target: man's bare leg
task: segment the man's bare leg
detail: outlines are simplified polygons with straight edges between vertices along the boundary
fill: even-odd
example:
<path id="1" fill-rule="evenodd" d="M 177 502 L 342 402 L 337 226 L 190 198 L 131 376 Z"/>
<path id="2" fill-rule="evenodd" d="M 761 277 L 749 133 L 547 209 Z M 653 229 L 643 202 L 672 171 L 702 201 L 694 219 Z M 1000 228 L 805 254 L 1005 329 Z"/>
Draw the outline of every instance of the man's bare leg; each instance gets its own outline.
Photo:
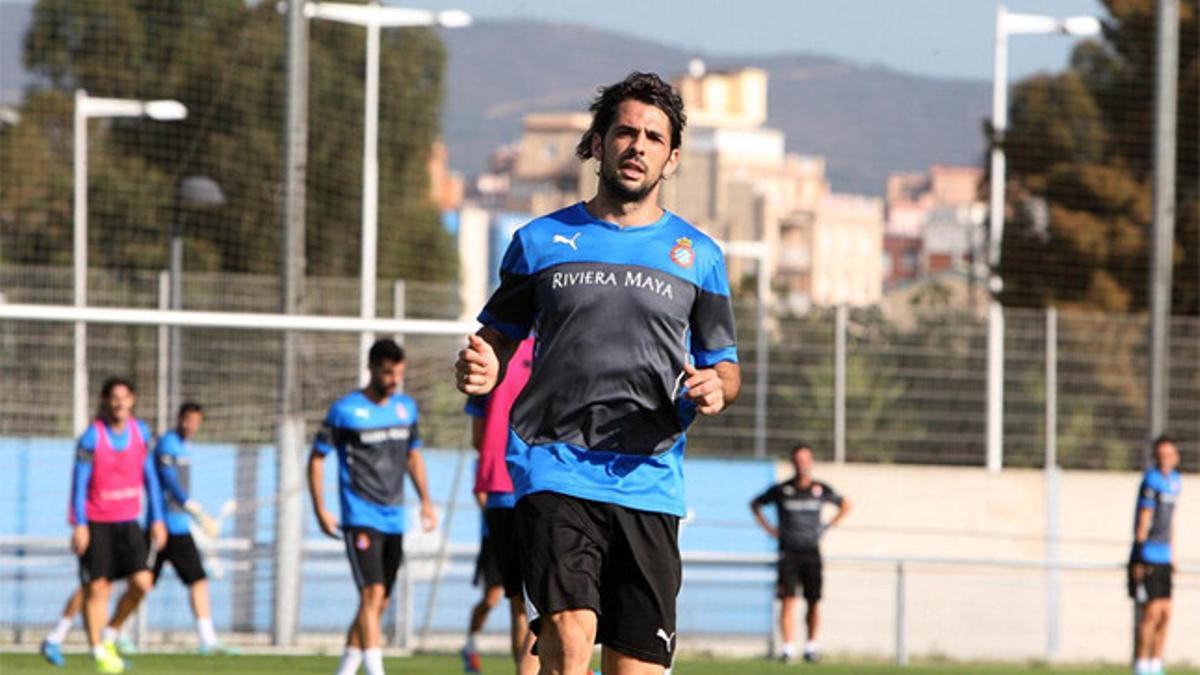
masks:
<path id="1" fill-rule="evenodd" d="M 539 666 L 537 657 L 532 654 L 533 637 L 529 629 L 523 596 L 518 595 L 509 599 L 510 615 L 510 644 L 517 675 L 536 675 Z"/>
<path id="2" fill-rule="evenodd" d="M 598 621 L 596 613 L 590 609 L 574 609 L 561 611 L 542 618 L 537 642 L 540 662 L 539 675 L 588 675 Z"/>
<path id="3" fill-rule="evenodd" d="M 780 605 L 779 626 L 783 645 L 780 656 L 787 661 L 795 657 L 795 640 L 798 598 L 794 596 L 786 596 L 780 599 Z"/>

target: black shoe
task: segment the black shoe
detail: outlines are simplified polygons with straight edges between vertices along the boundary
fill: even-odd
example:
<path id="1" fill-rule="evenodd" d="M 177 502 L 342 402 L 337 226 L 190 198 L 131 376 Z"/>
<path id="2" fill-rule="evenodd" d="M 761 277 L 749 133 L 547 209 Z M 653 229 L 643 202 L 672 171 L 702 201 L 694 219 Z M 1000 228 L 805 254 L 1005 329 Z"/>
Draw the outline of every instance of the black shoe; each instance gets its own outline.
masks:
<path id="1" fill-rule="evenodd" d="M 805 662 L 812 664 L 820 663 L 821 659 L 820 653 L 816 651 L 806 651 L 803 657 Z"/>

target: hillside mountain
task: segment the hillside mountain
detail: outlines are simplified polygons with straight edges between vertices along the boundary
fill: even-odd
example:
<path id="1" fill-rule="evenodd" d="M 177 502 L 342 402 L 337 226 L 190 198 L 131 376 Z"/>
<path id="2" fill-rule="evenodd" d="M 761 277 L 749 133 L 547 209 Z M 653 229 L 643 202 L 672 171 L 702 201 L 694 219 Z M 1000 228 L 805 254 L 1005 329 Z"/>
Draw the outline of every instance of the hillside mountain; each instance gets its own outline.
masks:
<path id="1" fill-rule="evenodd" d="M 749 58 L 706 58 L 702 48 L 694 52 L 581 26 L 515 20 L 478 22 L 468 28 L 441 32 L 449 55 L 443 126 L 453 168 L 469 175 L 483 170 L 491 150 L 520 136 L 522 115 L 531 111 L 584 110 L 597 85 L 615 81 L 634 69 L 656 71 L 669 78 L 683 71 L 691 58 L 703 57 L 712 69 L 754 65 L 769 72 L 768 124 L 785 132 L 789 152 L 825 155 L 834 190 L 881 195 L 887 173 L 900 170 L 922 170 L 934 163 L 980 164 L 983 148 L 980 123 L 990 108 L 990 88 L 986 82 L 943 80 L 903 74 L 883 66 L 864 66 L 801 53 Z M 22 38 L 30 21 L 32 5 L 21 3 L 0 3 L 0 104 L 19 102 L 21 88 L 30 80 L 21 63 Z"/>
<path id="2" fill-rule="evenodd" d="M 521 115 L 531 111 L 584 110 L 597 85 L 614 81 L 633 69 L 654 70 L 668 78 L 682 72 L 691 58 L 703 57 L 711 69 L 753 65 L 769 72 L 768 124 L 786 133 L 788 151 L 826 156 L 834 190 L 881 195 L 889 171 L 922 170 L 934 163 L 979 164 L 984 150 L 980 123 L 990 109 L 990 86 L 984 82 L 945 80 L 908 75 L 880 66 L 862 66 L 802 53 L 749 58 L 706 58 L 702 50 L 693 52 L 585 27 L 527 21 L 492 21 L 442 33 L 449 55 L 447 95 L 443 117 L 452 166 L 467 173 L 480 171 L 490 150 L 521 135 Z"/>

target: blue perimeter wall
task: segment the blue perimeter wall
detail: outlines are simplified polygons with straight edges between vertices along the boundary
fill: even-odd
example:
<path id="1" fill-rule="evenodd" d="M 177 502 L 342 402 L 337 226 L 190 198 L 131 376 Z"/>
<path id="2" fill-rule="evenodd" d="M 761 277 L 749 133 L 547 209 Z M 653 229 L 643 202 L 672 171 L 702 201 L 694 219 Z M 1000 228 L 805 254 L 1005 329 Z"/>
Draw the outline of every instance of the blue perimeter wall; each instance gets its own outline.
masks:
<path id="1" fill-rule="evenodd" d="M 688 459 L 685 470 L 690 517 L 681 531 L 682 551 L 769 552 L 774 543 L 754 525 L 747 507 L 749 500 L 775 480 L 774 464 L 768 461 Z M 0 438 L 0 536 L 62 537 L 65 552 L 70 534 L 65 520 L 73 456 L 73 440 L 59 438 Z M 764 635 L 769 630 L 773 575 L 767 569 L 751 570 L 737 566 L 707 566 L 686 568 L 679 604 L 679 631 Z M 0 558 L 0 626 L 52 624 L 77 579 L 75 559 L 66 555 L 40 560 L 36 566 L 12 556 Z M 299 626 L 301 631 L 343 631 L 355 610 L 356 596 L 347 563 L 339 558 L 336 562 L 311 560 L 305 564 Z M 473 460 L 465 453 L 425 449 L 431 492 L 443 519 L 456 471 L 461 470 L 450 534 L 451 545 L 468 546 L 479 542 L 480 516 L 470 492 L 473 479 Z M 196 443 L 192 458 L 192 496 L 213 513 L 233 497 L 237 481 L 235 445 Z M 449 566 L 434 609 L 433 630 L 464 630 L 468 611 L 480 593 L 470 585 L 472 566 L 462 563 Z M 148 618 L 153 629 L 189 629 L 192 624 L 186 590 L 168 572 L 148 602 Z M 257 447 L 257 494 L 262 502 L 256 513 L 256 541 L 261 544 L 273 541 L 274 509 L 270 499 L 276 495 L 274 448 Z M 272 612 L 271 560 L 257 567 L 253 603 L 255 630 L 268 631 Z M 211 580 L 216 628 L 228 632 L 232 623 L 231 574 Z M 423 625 L 429 585 L 419 583 L 413 591 L 416 626 Z M 336 460 L 332 456 L 325 469 L 327 505 L 336 509 Z M 305 538 L 322 540 L 305 495 Z M 488 622 L 489 631 L 505 630 L 508 612 L 496 611 Z M 224 524 L 223 536 L 231 536 L 232 522 Z M 410 525 L 416 515 L 410 508 Z"/>

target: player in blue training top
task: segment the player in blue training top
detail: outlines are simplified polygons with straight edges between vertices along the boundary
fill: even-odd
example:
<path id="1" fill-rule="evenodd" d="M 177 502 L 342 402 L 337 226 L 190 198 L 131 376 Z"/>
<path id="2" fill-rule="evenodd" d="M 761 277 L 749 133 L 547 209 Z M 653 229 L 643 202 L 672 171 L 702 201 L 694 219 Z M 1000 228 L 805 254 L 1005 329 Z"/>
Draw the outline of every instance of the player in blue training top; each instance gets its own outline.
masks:
<path id="1" fill-rule="evenodd" d="M 309 460 L 308 479 L 315 515 L 322 531 L 330 537 L 343 539 L 361 601 L 348 633 L 345 651 L 337 671 L 338 675 L 352 675 L 364 664 L 368 675 L 383 675 L 381 619 L 402 561 L 405 524 L 404 481 L 407 474 L 420 500 L 420 516 L 424 530 L 431 531 L 436 525 L 436 515 L 428 493 L 423 459 L 419 451 L 418 410 L 413 399 L 398 391 L 405 367 L 404 351 L 394 340 L 382 338 L 371 347 L 368 358 L 370 380 L 366 387 L 343 396 L 332 405 L 316 437 Z M 341 523 L 325 508 L 322 487 L 325 455 L 337 450 Z"/>
<path id="2" fill-rule="evenodd" d="M 170 562 L 181 582 L 188 587 L 192 609 L 200 642 L 199 650 L 202 655 L 235 654 L 236 650 L 229 649 L 221 645 L 216 635 L 212 620 L 209 588 L 201 557 L 191 533 L 191 520 L 195 519 L 209 539 L 219 535 L 217 523 L 204 512 L 200 504 L 190 497 L 191 479 L 190 441 L 198 432 L 204 417 L 203 408 L 196 402 L 185 402 L 180 407 L 175 428 L 164 434 L 156 445 L 154 456 L 166 504 L 167 545 L 157 554 L 153 567 L 154 580 L 156 584 L 166 563 Z"/>
<path id="3" fill-rule="evenodd" d="M 741 387 L 734 324 L 722 251 L 709 237 L 658 204 L 661 183 L 677 170 L 685 118 L 681 97 L 655 74 L 635 73 L 602 90 L 591 106 L 593 118 L 576 151 L 581 159 L 598 159 L 598 188 L 594 198 L 537 219 L 518 230 L 504 257 L 499 286 L 479 316 L 483 327 L 460 354 L 455 370 L 459 389 L 472 396 L 491 392 L 519 342 L 537 325 L 532 377 L 512 408 L 508 463 L 516 497 L 516 533 L 522 549 L 522 572 L 543 672 L 586 673 L 593 642 L 602 642 L 604 675 L 661 672 L 670 665 L 675 648 L 675 604 L 682 574 L 677 540 L 680 517 L 686 513 L 682 464 L 686 430 L 696 414 L 716 415 L 735 399 Z"/>
<path id="4" fill-rule="evenodd" d="M 1136 650 L 1135 675 L 1157 675 L 1163 672 L 1163 655 L 1171 611 L 1172 577 L 1174 570 L 1172 543 L 1174 531 L 1173 518 L 1176 504 L 1181 492 L 1181 478 L 1178 471 L 1179 453 L 1175 442 L 1167 436 L 1160 436 L 1153 442 L 1155 465 L 1146 470 L 1139 488 L 1134 525 L 1134 541 L 1129 567 L 1129 594 L 1141 607 L 1141 619 L 1136 634 Z"/>

